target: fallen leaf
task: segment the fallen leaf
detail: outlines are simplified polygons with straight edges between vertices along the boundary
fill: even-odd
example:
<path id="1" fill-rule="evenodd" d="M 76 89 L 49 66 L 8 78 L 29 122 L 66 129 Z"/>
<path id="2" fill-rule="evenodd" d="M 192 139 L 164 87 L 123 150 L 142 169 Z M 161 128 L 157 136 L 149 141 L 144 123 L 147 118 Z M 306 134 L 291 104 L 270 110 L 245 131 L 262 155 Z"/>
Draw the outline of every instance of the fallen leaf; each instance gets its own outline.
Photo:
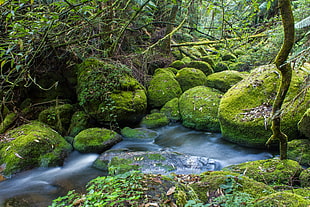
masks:
<path id="1" fill-rule="evenodd" d="M 149 203 L 145 204 L 145 207 L 158 207 L 160 206 L 156 203 Z"/>
<path id="2" fill-rule="evenodd" d="M 174 185 L 173 187 L 172 187 L 167 191 L 166 195 L 168 196 L 174 193 L 176 188 Z"/>
<path id="3" fill-rule="evenodd" d="M 15 156 L 21 159 L 25 159 L 17 153 L 15 151 L 14 155 L 15 153 Z"/>

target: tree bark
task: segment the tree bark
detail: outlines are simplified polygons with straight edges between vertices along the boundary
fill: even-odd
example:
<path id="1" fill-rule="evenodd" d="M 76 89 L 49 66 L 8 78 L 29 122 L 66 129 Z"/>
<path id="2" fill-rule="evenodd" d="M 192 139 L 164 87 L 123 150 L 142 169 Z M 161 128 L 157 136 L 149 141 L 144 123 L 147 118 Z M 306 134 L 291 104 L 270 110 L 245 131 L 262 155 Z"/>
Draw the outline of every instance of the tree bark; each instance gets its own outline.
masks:
<path id="1" fill-rule="evenodd" d="M 281 78 L 280 86 L 277 92 L 276 98 L 273 105 L 272 112 L 272 125 L 271 127 L 273 134 L 268 140 L 266 144 L 268 145 L 274 140 L 278 140 L 280 144 L 280 160 L 287 159 L 287 145 L 288 139 L 286 135 L 281 131 L 281 108 L 290 85 L 292 76 L 292 69 L 290 63 L 287 63 L 288 56 L 294 44 L 294 20 L 290 0 L 279 0 L 279 8 L 281 13 L 284 32 L 284 40 L 281 48 L 276 57 L 275 62 L 277 68 L 280 72 Z"/>

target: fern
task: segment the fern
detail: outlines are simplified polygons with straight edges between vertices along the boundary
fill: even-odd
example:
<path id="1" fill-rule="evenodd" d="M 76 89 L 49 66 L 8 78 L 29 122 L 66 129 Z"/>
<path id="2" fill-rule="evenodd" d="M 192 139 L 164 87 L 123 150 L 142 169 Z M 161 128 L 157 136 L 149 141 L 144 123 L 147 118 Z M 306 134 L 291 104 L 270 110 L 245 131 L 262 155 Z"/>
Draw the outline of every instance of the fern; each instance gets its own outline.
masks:
<path id="1" fill-rule="evenodd" d="M 296 29 L 301 29 L 302 28 L 309 27 L 310 25 L 310 16 L 308 16 L 308 17 L 296 23 L 295 26 Z"/>

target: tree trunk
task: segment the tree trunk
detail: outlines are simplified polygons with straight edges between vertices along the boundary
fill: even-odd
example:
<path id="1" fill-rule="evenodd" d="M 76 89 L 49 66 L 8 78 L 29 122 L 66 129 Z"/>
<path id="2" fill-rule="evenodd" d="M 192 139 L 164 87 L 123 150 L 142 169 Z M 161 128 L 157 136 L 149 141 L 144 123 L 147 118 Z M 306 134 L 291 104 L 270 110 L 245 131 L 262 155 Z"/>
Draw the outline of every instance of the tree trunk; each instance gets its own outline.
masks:
<path id="1" fill-rule="evenodd" d="M 280 160 L 287 159 L 287 145 L 288 139 L 286 135 L 281 131 L 281 108 L 290 85 L 292 76 L 292 69 L 290 63 L 287 63 L 288 56 L 294 44 L 294 21 L 293 14 L 291 8 L 290 0 L 279 0 L 279 8 L 281 13 L 283 26 L 284 30 L 284 40 L 281 48 L 275 60 L 276 67 L 280 71 L 281 77 L 281 81 L 280 86 L 277 92 L 276 98 L 273 105 L 272 114 L 272 125 L 271 127 L 273 134 L 268 140 L 266 144 L 268 145 L 274 140 L 279 140 L 280 144 Z"/>

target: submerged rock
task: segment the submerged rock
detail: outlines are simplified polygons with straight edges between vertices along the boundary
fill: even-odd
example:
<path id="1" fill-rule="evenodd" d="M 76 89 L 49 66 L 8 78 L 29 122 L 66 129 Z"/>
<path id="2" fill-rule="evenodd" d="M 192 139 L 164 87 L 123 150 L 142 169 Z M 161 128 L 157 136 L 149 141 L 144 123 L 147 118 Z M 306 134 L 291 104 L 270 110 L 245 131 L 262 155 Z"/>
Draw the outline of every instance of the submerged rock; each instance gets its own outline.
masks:
<path id="1" fill-rule="evenodd" d="M 268 121 L 271 112 L 272 106 L 279 84 L 280 75 L 273 64 L 254 69 L 247 78 L 243 79 L 227 91 L 222 98 L 219 107 L 219 118 L 221 125 L 221 131 L 224 139 L 241 145 L 253 147 L 265 147 L 266 142 L 272 133 Z M 302 71 L 294 72 L 290 88 L 284 102 L 283 108 L 281 125 L 284 133 L 288 135 L 289 139 L 297 138 L 299 134 L 297 124 L 301 117 L 309 106 L 310 90 L 306 95 L 306 97 L 301 97 L 293 102 L 291 102 L 297 95 L 300 91 L 304 82 L 304 77 L 306 73 Z"/>
<path id="2" fill-rule="evenodd" d="M 102 128 L 88 128 L 88 129 L 81 131 L 74 139 L 73 145 L 76 150 L 83 153 L 101 153 L 110 148 L 114 145 L 122 140 L 121 136 L 115 132 L 111 130 Z"/>
<path id="3" fill-rule="evenodd" d="M 95 167 L 99 165 L 102 170 L 108 170 L 112 174 L 117 174 L 122 173 L 133 170 L 138 170 L 144 173 L 151 173 L 160 174 L 175 173 L 180 174 L 199 173 L 204 171 L 213 170 L 217 170 L 218 164 L 214 160 L 204 157 L 192 156 L 175 152 L 159 151 L 161 152 L 130 152 L 110 151 L 100 155 L 95 162 L 96 163 Z"/>
<path id="4" fill-rule="evenodd" d="M 220 126 L 218 118 L 218 108 L 222 94 L 218 90 L 203 86 L 198 86 L 184 92 L 179 99 L 179 108 L 182 120 L 182 124 L 187 127 L 199 130 L 203 130 L 215 132 L 220 132 Z"/>
<path id="5" fill-rule="evenodd" d="M 40 122 L 35 121 L 28 124 L 23 125 L 19 127 L 9 131 L 5 136 L 5 140 L 0 139 L 1 143 L 7 141 L 0 151 L 0 166 L 3 166 L 4 168 L 2 173 L 6 176 L 9 176 L 15 173 L 22 171 L 31 169 L 37 167 L 46 167 L 62 165 L 64 160 L 72 150 L 72 146 L 62 137 L 55 131 L 46 125 Z"/>

